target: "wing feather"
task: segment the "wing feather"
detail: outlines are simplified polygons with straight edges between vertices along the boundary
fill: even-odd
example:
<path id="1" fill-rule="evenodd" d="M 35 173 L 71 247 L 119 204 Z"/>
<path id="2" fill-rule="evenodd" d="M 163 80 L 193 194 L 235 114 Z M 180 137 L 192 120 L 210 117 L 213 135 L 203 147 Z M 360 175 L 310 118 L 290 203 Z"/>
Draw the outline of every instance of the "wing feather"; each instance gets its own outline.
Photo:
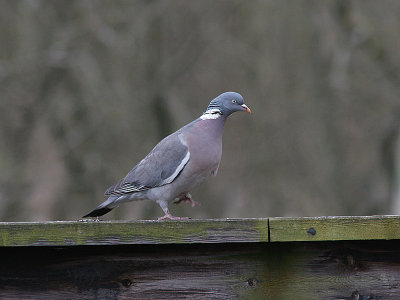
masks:
<path id="1" fill-rule="evenodd" d="M 190 159 L 190 153 L 181 135 L 176 133 L 165 138 L 155 146 L 153 150 L 142 160 L 122 179 L 108 189 L 105 193 L 106 196 L 115 195 L 123 195 L 147 190 L 156 187 L 171 183 L 182 171 Z"/>

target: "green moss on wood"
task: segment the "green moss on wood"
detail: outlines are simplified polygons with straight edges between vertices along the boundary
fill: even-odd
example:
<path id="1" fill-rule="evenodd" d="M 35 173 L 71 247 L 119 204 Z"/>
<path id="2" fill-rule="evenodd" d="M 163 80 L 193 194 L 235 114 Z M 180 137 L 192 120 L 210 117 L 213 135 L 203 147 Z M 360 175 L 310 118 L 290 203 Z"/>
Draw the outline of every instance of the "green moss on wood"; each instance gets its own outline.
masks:
<path id="1" fill-rule="evenodd" d="M 269 224 L 270 228 L 270 242 L 291 241 L 324 241 L 347 240 L 381 240 L 400 239 L 400 216 L 360 216 L 358 217 L 314 217 L 292 218 L 270 218 Z"/>
<path id="2" fill-rule="evenodd" d="M 223 243 L 246 242 L 268 242 L 270 237 L 270 242 L 291 241 L 318 241 L 392 239 L 400 239 L 400 217 L 394 216 L 373 216 L 369 217 L 315 217 L 301 218 L 239 219 L 207 220 L 171 221 L 164 222 L 152 221 L 112 221 L 90 222 L 56 222 L 34 223 L 0 223 L 0 246 L 33 246 L 37 245 L 56 246 L 79 245 L 144 244 L 172 244 L 195 243 Z"/>
<path id="3" fill-rule="evenodd" d="M 44 245 L 98 245 L 121 244 L 157 244 L 180 243 L 206 243 L 229 242 L 268 242 L 268 219 L 231 219 L 229 220 L 199 220 L 160 222 L 156 221 L 139 221 L 125 222 L 121 221 L 93 222 L 57 222 L 35 223 L 0 223 L 0 246 L 21 246 Z"/>

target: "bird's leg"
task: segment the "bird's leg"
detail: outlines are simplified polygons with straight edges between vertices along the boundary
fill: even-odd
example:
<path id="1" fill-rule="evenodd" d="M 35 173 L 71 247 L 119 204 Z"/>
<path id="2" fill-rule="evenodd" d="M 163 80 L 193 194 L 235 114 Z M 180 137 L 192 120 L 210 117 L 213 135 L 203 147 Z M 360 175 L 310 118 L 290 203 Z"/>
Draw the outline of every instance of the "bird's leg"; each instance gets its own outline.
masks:
<path id="1" fill-rule="evenodd" d="M 176 220 L 189 220 L 189 218 L 187 217 L 176 217 L 171 215 L 168 209 L 168 208 L 167 204 L 161 203 L 160 204 L 160 205 L 163 210 L 165 214 L 163 217 L 159 217 L 158 220 L 159 221 L 167 219 Z"/>
<path id="2" fill-rule="evenodd" d="M 197 205 L 199 205 L 199 203 L 198 202 L 193 200 L 191 194 L 189 193 L 184 194 L 186 195 L 181 196 L 178 200 L 174 202 L 174 204 L 178 204 L 183 201 L 186 202 L 190 202 L 191 206 L 193 207 Z"/>

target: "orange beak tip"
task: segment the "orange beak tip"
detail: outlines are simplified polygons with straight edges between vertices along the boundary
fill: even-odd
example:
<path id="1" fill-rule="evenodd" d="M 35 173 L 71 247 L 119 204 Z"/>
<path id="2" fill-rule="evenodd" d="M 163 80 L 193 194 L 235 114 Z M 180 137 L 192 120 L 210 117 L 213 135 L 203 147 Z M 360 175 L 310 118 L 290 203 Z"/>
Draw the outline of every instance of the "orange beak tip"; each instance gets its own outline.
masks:
<path id="1" fill-rule="evenodd" d="M 248 107 L 244 104 L 242 106 L 245 110 L 247 113 L 251 114 L 252 113 L 250 108 Z"/>

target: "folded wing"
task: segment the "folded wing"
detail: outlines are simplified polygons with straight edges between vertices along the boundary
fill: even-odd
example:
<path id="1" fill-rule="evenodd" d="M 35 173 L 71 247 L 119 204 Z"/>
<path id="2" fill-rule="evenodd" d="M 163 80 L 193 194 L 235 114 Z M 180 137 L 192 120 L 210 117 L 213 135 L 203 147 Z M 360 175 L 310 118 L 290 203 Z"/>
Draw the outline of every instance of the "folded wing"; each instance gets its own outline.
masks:
<path id="1" fill-rule="evenodd" d="M 121 180 L 109 188 L 105 193 L 105 196 L 130 194 L 131 193 L 143 191 L 156 187 L 171 183 L 182 171 L 190 159 L 190 153 L 187 147 L 182 141 L 177 134 L 168 136 L 164 139 L 142 160 Z"/>

